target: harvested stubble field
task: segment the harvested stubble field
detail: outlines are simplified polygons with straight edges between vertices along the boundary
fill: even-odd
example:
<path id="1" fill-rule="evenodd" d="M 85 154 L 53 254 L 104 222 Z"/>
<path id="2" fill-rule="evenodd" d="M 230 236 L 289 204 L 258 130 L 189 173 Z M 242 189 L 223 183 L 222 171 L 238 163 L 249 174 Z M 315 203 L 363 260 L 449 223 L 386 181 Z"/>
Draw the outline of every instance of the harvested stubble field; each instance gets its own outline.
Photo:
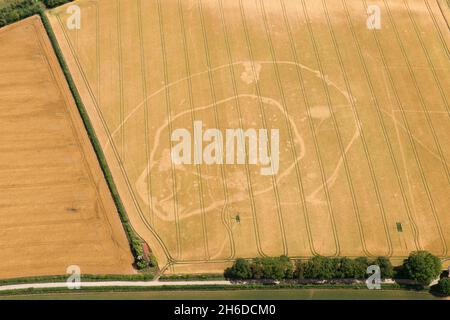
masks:
<path id="1" fill-rule="evenodd" d="M 450 155 L 449 115 L 450 63 L 449 57 L 450 33 L 442 12 L 444 3 L 433 0 L 375 0 L 369 2 L 381 8 L 381 30 L 368 30 L 367 0 L 80 0 L 75 2 L 81 9 L 81 28 L 70 30 L 66 23 L 69 16 L 64 6 L 49 13 L 54 30 L 102 145 L 130 219 L 137 232 L 150 244 L 162 266 L 167 265 L 167 272 L 218 272 L 234 258 L 284 254 L 302 259 L 317 254 L 332 256 L 389 256 L 398 262 L 412 250 L 425 249 L 447 258 L 450 241 L 450 176 L 448 162 Z M 211 128 L 278 128 L 280 132 L 280 170 L 276 176 L 262 176 L 256 165 L 174 165 L 170 156 L 172 131 L 179 128 L 193 129 L 193 121 L 203 121 L 204 130 Z"/>
<path id="2" fill-rule="evenodd" d="M 133 259 L 116 209 L 78 112 L 40 18 L 35 16 L 0 30 L 0 278 L 10 278 L 49 275 L 64 275 L 69 265 L 78 265 L 85 274 L 114 274 L 133 273 L 132 263 Z"/>

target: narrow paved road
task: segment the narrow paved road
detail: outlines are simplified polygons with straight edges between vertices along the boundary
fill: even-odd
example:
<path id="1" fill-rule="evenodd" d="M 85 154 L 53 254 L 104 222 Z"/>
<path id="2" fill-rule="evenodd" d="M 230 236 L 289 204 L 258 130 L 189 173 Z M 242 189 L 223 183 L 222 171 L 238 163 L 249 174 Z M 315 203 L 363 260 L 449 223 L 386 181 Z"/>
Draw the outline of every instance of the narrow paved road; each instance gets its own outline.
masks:
<path id="1" fill-rule="evenodd" d="M 222 280 L 218 280 L 216 281 L 147 281 L 113 281 L 91 282 L 81 282 L 81 288 L 86 287 L 152 287 L 175 286 L 203 285 L 205 286 L 210 285 L 233 285 L 230 281 Z M 44 283 L 26 284 L 22 284 L 8 285 L 0 286 L 0 291 L 31 289 L 58 288 L 68 288 L 68 284 L 65 282 L 56 282 L 52 283 Z"/>

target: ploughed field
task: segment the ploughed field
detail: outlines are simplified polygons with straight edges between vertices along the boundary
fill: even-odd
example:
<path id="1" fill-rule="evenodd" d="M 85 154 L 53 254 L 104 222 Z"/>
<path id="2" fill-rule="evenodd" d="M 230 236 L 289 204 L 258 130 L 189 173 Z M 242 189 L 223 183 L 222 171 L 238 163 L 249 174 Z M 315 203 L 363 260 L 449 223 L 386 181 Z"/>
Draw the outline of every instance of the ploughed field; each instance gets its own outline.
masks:
<path id="1" fill-rule="evenodd" d="M 114 274 L 133 273 L 132 263 L 133 259 L 116 209 L 84 127 L 46 33 L 39 17 L 35 16 L 1 29 L 0 34 L 0 278 L 9 278 L 48 275 L 64 275 L 70 265 L 79 266 L 82 274 Z"/>
<path id="2" fill-rule="evenodd" d="M 296 259 L 320 254 L 330 256 L 389 256 L 398 263 L 413 250 L 426 249 L 443 258 L 449 256 L 450 234 L 450 176 L 448 163 L 450 156 L 450 123 L 449 119 L 450 77 L 448 11 L 443 1 L 424 0 L 281 0 L 79 0 L 74 3 L 80 7 L 80 29 L 74 24 L 72 3 L 48 13 L 60 45 L 100 140 L 131 222 L 136 230 L 148 243 L 167 272 L 219 272 L 236 257 L 288 255 Z M 262 175 L 262 161 L 227 162 L 220 156 L 210 165 L 201 156 L 209 150 L 220 155 L 230 145 L 218 139 L 218 131 L 225 137 L 226 129 L 239 129 L 270 133 L 279 130 L 279 149 L 271 148 L 272 169 L 278 153 L 277 169 L 273 175 Z M 183 165 L 172 160 L 171 152 L 180 146 L 181 139 L 174 140 L 174 132 L 182 130 L 202 139 L 210 129 L 214 129 L 217 144 L 204 137 L 203 148 L 190 141 L 185 145 L 192 147 Z M 378 5 L 382 29 L 369 29 L 367 22 L 369 5 Z M 250 142 L 246 150 L 251 155 Z"/>

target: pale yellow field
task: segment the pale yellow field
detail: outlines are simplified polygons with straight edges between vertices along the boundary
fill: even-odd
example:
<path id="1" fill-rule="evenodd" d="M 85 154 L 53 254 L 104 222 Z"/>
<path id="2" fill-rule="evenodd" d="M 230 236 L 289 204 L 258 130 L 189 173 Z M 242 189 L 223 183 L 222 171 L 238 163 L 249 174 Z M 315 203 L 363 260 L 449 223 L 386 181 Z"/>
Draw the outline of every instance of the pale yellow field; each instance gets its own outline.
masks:
<path id="1" fill-rule="evenodd" d="M 125 234 L 112 198 L 76 107 L 40 18 L 36 16 L 0 29 L 0 278 L 9 278 L 65 274 L 69 266 L 78 265 L 82 274 L 130 274 L 135 272 L 132 266 L 133 260 Z"/>
<path id="2" fill-rule="evenodd" d="M 450 178 L 448 162 L 450 155 L 449 113 L 450 65 L 449 56 L 450 32 L 437 2 L 430 0 L 378 0 L 369 2 L 381 7 L 382 30 L 368 30 L 367 25 L 367 0 L 80 0 L 75 2 L 81 9 L 81 30 L 68 30 L 66 6 L 50 11 L 49 16 L 61 47 L 103 147 L 131 221 L 137 232 L 148 242 L 167 272 L 219 272 L 235 258 L 282 255 L 301 258 L 318 254 L 330 256 L 391 256 L 396 263 L 415 249 L 426 249 L 442 257 L 449 257 L 450 231 Z M 170 159 L 171 133 L 178 128 L 192 129 L 194 121 L 203 121 L 204 128 L 280 129 L 280 170 L 276 176 L 262 176 L 256 165 L 174 165 Z"/>

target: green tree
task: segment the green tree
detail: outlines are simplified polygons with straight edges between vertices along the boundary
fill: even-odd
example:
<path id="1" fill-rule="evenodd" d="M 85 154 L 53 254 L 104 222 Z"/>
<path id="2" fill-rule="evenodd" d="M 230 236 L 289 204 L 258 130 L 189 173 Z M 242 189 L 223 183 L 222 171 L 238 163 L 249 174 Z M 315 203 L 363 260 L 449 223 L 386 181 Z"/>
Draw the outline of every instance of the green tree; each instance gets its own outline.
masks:
<path id="1" fill-rule="evenodd" d="M 367 274 L 367 269 L 370 264 L 367 258 L 365 257 L 359 257 L 354 260 L 354 278 L 357 279 L 365 279 Z"/>
<path id="2" fill-rule="evenodd" d="M 381 277 L 384 279 L 390 279 L 394 277 L 394 269 L 390 260 L 386 257 L 380 256 L 375 259 L 373 263 L 374 265 L 378 265 L 380 268 L 381 273 Z"/>
<path id="3" fill-rule="evenodd" d="M 142 270 L 147 268 L 148 266 L 148 262 L 143 258 L 141 257 L 137 259 L 136 258 L 135 263 L 136 267 L 138 270 Z"/>
<path id="4" fill-rule="evenodd" d="M 430 253 L 426 251 L 418 251 L 411 253 L 409 257 L 404 261 L 403 265 L 405 273 L 408 278 L 416 281 L 420 284 L 425 286 L 430 284 L 432 280 L 436 279 L 440 274 L 442 270 L 442 265 L 440 260 L 436 257 Z"/>
<path id="5" fill-rule="evenodd" d="M 439 292 L 440 293 L 446 296 L 450 296 L 450 278 L 441 278 L 439 282 L 437 288 Z"/>
<path id="6" fill-rule="evenodd" d="M 148 263 L 149 267 L 154 268 L 158 266 L 157 260 L 155 256 L 154 255 L 150 255 L 149 261 Z"/>
<path id="7" fill-rule="evenodd" d="M 315 279 L 328 280 L 334 278 L 335 274 L 334 266 L 332 259 L 325 257 L 320 256 L 316 256 L 306 262 L 304 270 L 304 277 L 307 279 Z"/>
<path id="8" fill-rule="evenodd" d="M 234 263 L 232 267 L 225 270 L 224 276 L 228 279 L 238 279 L 243 280 L 252 278 L 252 273 L 251 271 L 249 262 L 245 259 L 239 258 Z"/>
<path id="9" fill-rule="evenodd" d="M 293 276 L 295 279 L 299 279 L 300 280 L 305 279 L 305 269 L 306 263 L 299 260 L 299 261 L 296 262 L 295 266 L 295 270 Z"/>
<path id="10" fill-rule="evenodd" d="M 281 256 L 278 258 L 279 264 L 279 269 L 280 267 L 283 273 L 283 278 L 286 279 L 292 279 L 294 275 L 294 267 L 292 261 L 286 256 Z"/>
<path id="11" fill-rule="evenodd" d="M 74 0 L 43 0 L 43 1 L 47 8 L 55 8 L 53 7 L 59 6 L 66 3 L 73 1 Z"/>
<path id="12" fill-rule="evenodd" d="M 339 259 L 339 273 L 341 278 L 345 278 L 349 279 L 351 278 L 355 278 L 355 262 L 347 257 L 344 257 Z"/>

